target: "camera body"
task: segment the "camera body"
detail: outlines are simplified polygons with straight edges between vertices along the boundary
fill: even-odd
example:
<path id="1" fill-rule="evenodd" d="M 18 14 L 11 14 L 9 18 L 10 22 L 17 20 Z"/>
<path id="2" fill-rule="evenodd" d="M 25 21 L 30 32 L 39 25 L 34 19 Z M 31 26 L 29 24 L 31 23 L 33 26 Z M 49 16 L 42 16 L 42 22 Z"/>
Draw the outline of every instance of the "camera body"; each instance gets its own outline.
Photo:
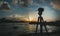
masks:
<path id="1" fill-rule="evenodd" d="M 41 16 L 44 10 L 44 8 L 38 8 L 38 15 Z"/>

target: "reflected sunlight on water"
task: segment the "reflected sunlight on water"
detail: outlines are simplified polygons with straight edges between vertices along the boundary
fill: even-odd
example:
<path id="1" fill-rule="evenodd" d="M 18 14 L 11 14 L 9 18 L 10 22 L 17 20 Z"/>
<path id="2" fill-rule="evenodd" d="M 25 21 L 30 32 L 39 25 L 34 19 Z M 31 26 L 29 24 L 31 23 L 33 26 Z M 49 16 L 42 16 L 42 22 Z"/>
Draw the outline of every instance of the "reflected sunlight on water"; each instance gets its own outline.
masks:
<path id="1" fill-rule="evenodd" d="M 26 31 L 27 32 L 32 32 L 36 29 L 35 28 L 33 25 L 29 25 L 25 28 L 27 28 Z"/>

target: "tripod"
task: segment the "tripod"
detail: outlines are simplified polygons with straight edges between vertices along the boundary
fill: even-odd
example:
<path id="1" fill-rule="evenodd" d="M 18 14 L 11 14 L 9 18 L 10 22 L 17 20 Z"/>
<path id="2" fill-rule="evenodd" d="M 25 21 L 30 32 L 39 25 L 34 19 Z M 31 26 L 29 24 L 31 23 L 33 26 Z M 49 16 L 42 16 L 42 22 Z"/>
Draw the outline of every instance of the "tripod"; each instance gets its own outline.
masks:
<path id="1" fill-rule="evenodd" d="M 38 16 L 39 14 L 38 20 L 38 24 L 36 24 L 36 32 L 35 32 L 37 35 L 38 25 L 40 25 L 40 36 L 43 36 L 43 27 L 42 29 L 43 25 L 45 29 L 48 36 L 49 36 L 48 31 L 46 27 L 46 23 L 45 25 L 42 15 L 41 17 L 43 9 L 41 8 L 37 9 L 39 10 Z"/>

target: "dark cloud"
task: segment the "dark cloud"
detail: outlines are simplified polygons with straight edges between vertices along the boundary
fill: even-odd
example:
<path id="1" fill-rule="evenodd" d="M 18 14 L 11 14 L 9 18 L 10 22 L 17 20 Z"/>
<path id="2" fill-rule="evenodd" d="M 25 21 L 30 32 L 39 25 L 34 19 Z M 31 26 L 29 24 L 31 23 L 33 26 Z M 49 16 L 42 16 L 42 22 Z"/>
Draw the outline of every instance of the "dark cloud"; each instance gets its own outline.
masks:
<path id="1" fill-rule="evenodd" d="M 21 0 L 17 2 L 19 3 L 19 4 L 24 7 L 28 7 L 30 4 L 31 6 L 31 4 L 33 0 Z"/>
<path id="2" fill-rule="evenodd" d="M 29 7 L 28 6 L 27 0 L 21 0 L 19 1 L 21 6 L 25 7 Z"/>
<path id="3" fill-rule="evenodd" d="M 0 9 L 1 10 L 11 10 L 10 5 L 9 6 L 8 2 L 1 2 Z"/>
<path id="4" fill-rule="evenodd" d="M 60 0 L 53 0 L 51 1 L 59 4 L 60 2 Z"/>
<path id="5" fill-rule="evenodd" d="M 60 0 L 53 0 L 51 3 L 52 7 L 56 9 L 60 10 Z"/>
<path id="6" fill-rule="evenodd" d="M 1 1 L 5 1 L 11 3 L 13 1 L 11 0 L 0 0 Z"/>
<path id="7" fill-rule="evenodd" d="M 12 4 L 15 5 L 17 5 L 18 1 L 19 0 L 12 0 Z"/>

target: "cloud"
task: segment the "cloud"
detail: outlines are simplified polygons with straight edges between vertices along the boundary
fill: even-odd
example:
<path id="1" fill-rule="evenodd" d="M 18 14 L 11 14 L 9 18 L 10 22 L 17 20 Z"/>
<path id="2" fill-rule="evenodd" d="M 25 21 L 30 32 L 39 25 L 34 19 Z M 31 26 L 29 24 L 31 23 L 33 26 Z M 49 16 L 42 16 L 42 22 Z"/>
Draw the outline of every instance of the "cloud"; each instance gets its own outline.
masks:
<path id="1" fill-rule="evenodd" d="M 0 2 L 0 10 L 4 10 L 9 11 L 11 10 L 11 8 L 8 2 Z"/>
<path id="2" fill-rule="evenodd" d="M 53 8 L 60 10 L 60 4 L 59 0 L 54 0 L 56 1 L 52 1 L 51 4 Z"/>
<path id="3" fill-rule="evenodd" d="M 28 6 L 32 5 L 33 1 L 34 0 L 20 0 L 19 3 L 20 5 L 24 7 L 28 7 Z"/>
<path id="4" fill-rule="evenodd" d="M 0 7 L 3 3 L 2 0 L 1 2 L 0 0 Z"/>
<path id="5" fill-rule="evenodd" d="M 41 1 L 44 3 L 47 1 L 43 0 Z"/>
<path id="6" fill-rule="evenodd" d="M 13 0 L 12 3 L 13 5 L 17 5 L 18 1 L 19 0 Z"/>
<path id="7" fill-rule="evenodd" d="M 21 2 L 19 4 L 24 7 L 25 6 L 27 6 L 24 0 L 20 0 L 19 2 Z"/>
<path id="8" fill-rule="evenodd" d="M 59 4 L 60 2 L 60 0 L 53 0 L 51 1 Z"/>
<path id="9" fill-rule="evenodd" d="M 34 0 L 27 0 L 28 4 L 31 4 L 33 1 Z"/>

